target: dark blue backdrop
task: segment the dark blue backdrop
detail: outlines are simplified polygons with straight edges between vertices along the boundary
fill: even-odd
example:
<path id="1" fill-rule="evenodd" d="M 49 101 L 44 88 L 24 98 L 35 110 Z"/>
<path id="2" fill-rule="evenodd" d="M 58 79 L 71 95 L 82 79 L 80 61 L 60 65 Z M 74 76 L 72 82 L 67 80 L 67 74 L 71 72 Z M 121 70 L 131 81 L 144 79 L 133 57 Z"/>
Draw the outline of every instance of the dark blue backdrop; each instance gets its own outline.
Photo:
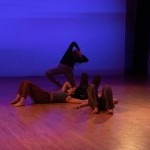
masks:
<path id="1" fill-rule="evenodd" d="M 102 74 L 123 74 L 124 72 L 125 39 L 125 30 L 126 0 L 50 0 L 0 0 L 0 77 L 9 76 L 43 76 L 46 70 L 57 65 L 63 54 L 68 47 L 71 41 L 76 41 L 79 45 L 82 51 L 90 60 L 89 62 L 75 68 L 75 73 L 77 74 L 86 71 L 93 75 L 96 71 Z"/>

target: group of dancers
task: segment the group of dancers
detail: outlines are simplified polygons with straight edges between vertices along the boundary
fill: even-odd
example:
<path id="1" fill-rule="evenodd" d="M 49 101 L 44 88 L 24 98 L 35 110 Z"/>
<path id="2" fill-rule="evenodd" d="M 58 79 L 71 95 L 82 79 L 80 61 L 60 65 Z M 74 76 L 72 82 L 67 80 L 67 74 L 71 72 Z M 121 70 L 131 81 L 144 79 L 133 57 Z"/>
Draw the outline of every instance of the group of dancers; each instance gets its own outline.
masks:
<path id="1" fill-rule="evenodd" d="M 108 85 L 104 85 L 101 92 L 99 94 L 99 86 L 101 82 L 101 76 L 98 74 L 94 76 L 92 81 L 93 82 L 89 83 L 89 77 L 87 73 L 85 72 L 81 74 L 79 85 L 77 87 L 74 72 L 74 68 L 75 64 L 79 64 L 88 62 L 89 60 L 86 56 L 82 54 L 80 49 L 77 43 L 76 42 L 72 42 L 69 46 L 68 48 L 57 67 L 51 69 L 46 72 L 46 75 L 51 82 L 58 86 L 60 90 L 56 91 L 48 91 L 44 90 L 30 81 L 26 80 L 22 81 L 19 87 L 16 97 L 12 102 L 11 100 L 11 104 L 16 107 L 24 106 L 27 98 L 29 95 L 31 99 L 32 99 L 34 103 L 42 104 L 43 103 L 72 103 L 77 104 L 79 105 L 74 108 L 78 109 L 85 106 L 90 106 L 90 108 L 94 111 L 92 112 L 96 114 L 100 111 L 104 111 L 104 110 L 108 111 L 109 114 L 113 114 L 113 110 L 118 101 L 117 99 L 113 99 L 113 95 L 111 87 Z M 63 75 L 66 77 L 66 81 L 63 85 L 61 82 L 56 79 L 56 75 Z"/>

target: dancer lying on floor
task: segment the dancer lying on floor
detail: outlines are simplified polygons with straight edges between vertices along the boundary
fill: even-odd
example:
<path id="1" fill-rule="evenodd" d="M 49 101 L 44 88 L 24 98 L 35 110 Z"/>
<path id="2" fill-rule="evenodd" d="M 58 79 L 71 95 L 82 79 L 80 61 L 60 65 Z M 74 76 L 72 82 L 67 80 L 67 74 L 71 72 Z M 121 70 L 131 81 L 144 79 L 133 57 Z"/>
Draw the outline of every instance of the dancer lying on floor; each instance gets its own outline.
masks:
<path id="1" fill-rule="evenodd" d="M 101 77 L 100 75 L 96 75 L 93 80 L 92 82 L 93 83 L 89 85 L 87 90 L 88 96 L 88 101 L 86 101 L 80 104 L 80 105 L 76 107 L 74 107 L 78 109 L 79 108 L 89 105 L 90 107 L 93 111 L 93 113 L 99 113 L 97 112 L 107 110 L 109 114 L 113 114 L 114 104 L 117 104 L 118 102 L 118 100 L 117 99 L 113 99 L 113 95 L 111 87 L 108 85 L 104 85 L 102 89 L 102 93 L 98 96 L 98 89 L 101 82 Z"/>
<path id="2" fill-rule="evenodd" d="M 62 91 L 54 91 L 48 92 L 42 89 L 36 85 L 31 82 L 32 81 L 26 81 L 28 80 L 22 81 L 22 82 L 19 87 L 17 95 L 15 99 L 15 100 L 12 101 L 11 104 L 17 107 L 18 106 L 24 106 L 27 96 L 30 96 L 34 103 L 70 103 L 80 104 L 83 102 L 88 101 L 84 99 L 88 98 L 87 97 L 87 90 L 85 90 L 85 94 L 81 93 L 75 94 L 77 90 L 79 88 L 83 86 L 83 85 L 87 85 L 84 87 L 87 88 L 88 86 L 88 75 L 85 73 L 84 73 L 81 75 L 80 86 L 77 88 L 71 88 L 71 87 L 68 82 L 65 83 L 62 89 Z M 67 90 L 68 86 L 70 86 L 69 89 L 70 90 Z M 81 96 L 81 100 L 80 98 Z"/>
<path id="3" fill-rule="evenodd" d="M 87 89 L 89 85 L 88 80 L 88 74 L 86 73 L 82 73 L 81 75 L 80 82 L 78 87 L 72 87 L 72 86 L 69 82 L 65 82 L 61 90 L 64 92 L 68 93 L 70 95 L 74 98 L 80 99 L 83 100 L 88 99 Z"/>

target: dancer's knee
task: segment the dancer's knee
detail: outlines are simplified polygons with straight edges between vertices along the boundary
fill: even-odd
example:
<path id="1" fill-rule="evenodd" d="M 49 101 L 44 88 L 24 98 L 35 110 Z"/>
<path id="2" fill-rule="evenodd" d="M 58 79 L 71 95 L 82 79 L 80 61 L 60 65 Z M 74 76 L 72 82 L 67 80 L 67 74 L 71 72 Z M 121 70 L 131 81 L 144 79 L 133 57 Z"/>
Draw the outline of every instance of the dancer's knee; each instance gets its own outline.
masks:
<path id="1" fill-rule="evenodd" d="M 23 82 L 27 84 L 31 84 L 31 81 L 29 80 L 24 80 Z"/>
<path id="2" fill-rule="evenodd" d="M 45 74 L 46 77 L 50 78 L 52 75 L 48 70 Z"/>
<path id="3" fill-rule="evenodd" d="M 22 86 L 29 85 L 33 83 L 29 80 L 23 80 L 21 83 Z"/>

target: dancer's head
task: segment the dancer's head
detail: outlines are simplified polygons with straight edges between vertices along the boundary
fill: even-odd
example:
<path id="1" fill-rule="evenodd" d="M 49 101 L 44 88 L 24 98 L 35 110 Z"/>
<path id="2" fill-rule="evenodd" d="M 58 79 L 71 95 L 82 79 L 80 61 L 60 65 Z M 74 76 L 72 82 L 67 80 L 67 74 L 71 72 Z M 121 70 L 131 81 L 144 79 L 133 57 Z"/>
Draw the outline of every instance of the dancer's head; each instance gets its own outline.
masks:
<path id="1" fill-rule="evenodd" d="M 76 49 L 74 50 L 72 51 L 74 52 L 72 52 L 75 57 L 80 58 L 82 57 L 81 52 L 80 50 Z"/>
<path id="2" fill-rule="evenodd" d="M 82 73 L 80 80 L 80 86 L 84 85 L 87 86 L 88 86 L 88 74 L 84 72 L 85 73 Z"/>
<path id="3" fill-rule="evenodd" d="M 98 88 L 101 82 L 101 76 L 98 74 L 94 76 L 92 83 Z"/>

